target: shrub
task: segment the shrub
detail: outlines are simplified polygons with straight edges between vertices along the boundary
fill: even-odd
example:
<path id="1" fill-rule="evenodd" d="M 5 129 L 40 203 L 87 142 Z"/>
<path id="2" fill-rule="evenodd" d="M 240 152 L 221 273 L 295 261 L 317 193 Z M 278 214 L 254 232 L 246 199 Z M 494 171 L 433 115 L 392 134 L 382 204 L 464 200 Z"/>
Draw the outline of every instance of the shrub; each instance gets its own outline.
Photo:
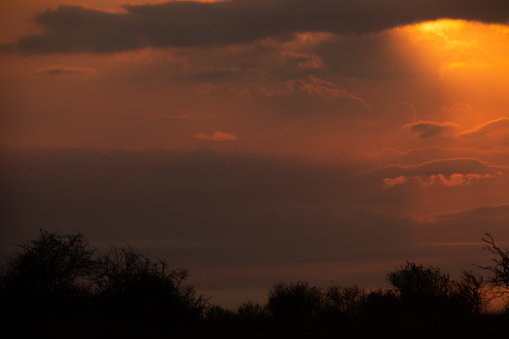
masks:
<path id="1" fill-rule="evenodd" d="M 343 287 L 333 284 L 326 288 L 323 294 L 323 311 L 327 314 L 338 314 L 353 315 L 358 314 L 361 310 L 366 298 L 366 294 L 365 290 L 360 288 L 356 285 L 348 287 Z"/>
<path id="2" fill-rule="evenodd" d="M 266 308 L 258 303 L 254 303 L 250 301 L 246 302 L 245 302 L 238 306 L 237 311 L 237 313 L 241 319 L 258 319 L 263 318 L 267 316 L 267 312 Z"/>
<path id="3" fill-rule="evenodd" d="M 449 310 L 454 302 L 455 297 L 454 292 L 454 284 L 448 274 L 442 273 L 440 269 L 430 266 L 426 267 L 413 263 L 407 262 L 405 266 L 402 266 L 395 271 L 387 274 L 387 279 L 398 293 L 403 307 L 415 311 L 421 312 L 442 311 Z"/>
<path id="4" fill-rule="evenodd" d="M 461 304 L 472 313 L 479 314 L 487 310 L 487 306 L 490 298 L 488 296 L 487 282 L 485 282 L 484 277 L 480 275 L 476 275 L 470 271 L 462 271 L 462 275 L 460 280 L 457 284 L 457 296 Z"/>
<path id="5" fill-rule="evenodd" d="M 89 275 L 94 270 L 94 262 L 91 258 L 95 251 L 89 248 L 88 243 L 81 233 L 65 235 L 58 232 L 52 233 L 40 229 L 39 237 L 35 240 L 28 241 L 19 245 L 21 250 L 14 256 L 10 258 L 2 268 L 0 283 L 3 297 L 3 304 L 14 310 L 29 312 L 41 308 L 55 312 L 62 311 L 69 312 L 69 307 L 78 305 L 88 292 Z"/>
<path id="6" fill-rule="evenodd" d="M 397 312 L 401 310 L 401 303 L 399 298 L 395 291 L 390 289 L 389 290 L 379 289 L 378 290 L 372 291 L 366 296 L 365 301 L 363 305 L 362 312 L 369 314 L 388 314 Z"/>
<path id="7" fill-rule="evenodd" d="M 306 282 L 300 281 L 296 283 L 284 283 L 280 282 L 275 284 L 269 291 L 267 307 L 270 313 L 276 317 L 302 317 L 309 318 L 316 315 L 320 308 L 321 296 L 321 291 L 318 287 L 311 286 Z"/>
<path id="8" fill-rule="evenodd" d="M 202 295 L 197 296 L 193 287 L 184 283 L 189 273 L 185 270 L 179 269 L 170 269 L 165 260 L 152 261 L 131 246 L 119 248 L 113 248 L 105 255 L 98 258 L 93 278 L 97 303 L 102 311 L 107 315 L 114 317 L 132 318 L 155 322 L 165 321 L 171 326 L 178 326 L 195 324 L 201 319 L 207 302 Z"/>

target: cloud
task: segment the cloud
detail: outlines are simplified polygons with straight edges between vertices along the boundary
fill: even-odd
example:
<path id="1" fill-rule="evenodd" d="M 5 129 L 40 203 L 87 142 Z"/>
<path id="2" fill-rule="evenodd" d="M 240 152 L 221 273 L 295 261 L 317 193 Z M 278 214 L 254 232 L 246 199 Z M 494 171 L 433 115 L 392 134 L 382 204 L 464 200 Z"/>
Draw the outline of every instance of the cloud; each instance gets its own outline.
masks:
<path id="1" fill-rule="evenodd" d="M 231 141 L 238 140 L 238 136 L 235 135 L 231 133 L 223 132 L 219 131 L 215 131 L 212 135 L 210 135 L 203 133 L 198 133 L 194 134 L 194 137 L 197 138 L 206 140 L 217 141 Z"/>
<path id="2" fill-rule="evenodd" d="M 418 164 L 414 165 L 393 165 L 382 168 L 365 171 L 363 174 L 381 178 L 393 178 L 402 175 L 407 177 L 420 176 L 425 177 L 441 173 L 447 176 L 454 174 L 484 173 L 489 174 L 494 174 L 508 167 L 490 165 L 478 159 L 472 158 L 454 158 L 450 159 L 436 159 Z"/>
<path id="3" fill-rule="evenodd" d="M 19 39 L 16 43 L 4 47 L 30 54 L 63 53 L 110 53 L 150 47 L 160 48 L 173 46 L 188 47 L 194 46 L 244 44 L 271 37 L 284 37 L 300 32 L 330 32 L 338 34 L 359 34 L 375 32 L 398 26 L 442 18 L 473 20 L 502 23 L 509 19 L 509 4 L 504 0 L 487 0 L 482 2 L 455 0 L 408 1 L 404 0 L 370 1 L 347 1 L 327 0 L 305 1 L 281 0 L 235 0 L 231 1 L 207 3 L 173 1 L 165 3 L 123 6 L 124 12 L 108 12 L 77 6 L 62 6 L 37 14 L 36 19 L 43 32 Z"/>
<path id="4" fill-rule="evenodd" d="M 471 208 L 419 216 L 413 218 L 413 222 L 419 223 L 427 223 L 427 228 L 418 228 L 426 233 L 425 237 L 433 237 L 439 234 L 444 237 L 443 241 L 460 241 L 468 239 L 479 240 L 485 232 L 490 232 L 498 239 L 509 239 L 509 230 L 507 227 L 507 221 L 509 218 L 509 203 L 501 203 L 503 204 L 485 205 L 476 206 Z"/>
<path id="5" fill-rule="evenodd" d="M 436 221 L 441 220 L 445 221 L 450 220 L 463 220 L 465 219 L 474 220 L 477 222 L 488 216 L 493 219 L 506 220 L 509 216 L 509 204 L 501 204 L 497 205 L 493 205 L 481 206 L 469 209 L 444 213 L 434 214 L 432 219 L 422 219 L 425 220 L 434 220 Z M 505 227 L 501 223 L 500 227 Z"/>
<path id="6" fill-rule="evenodd" d="M 199 116 L 198 115 L 180 114 L 182 115 L 170 114 L 160 114 L 162 115 L 158 115 L 151 117 L 151 120 L 156 121 L 168 121 L 191 120 L 195 120 L 199 118 Z"/>
<path id="7" fill-rule="evenodd" d="M 402 175 L 393 179 L 389 178 L 384 178 L 383 181 L 383 187 L 387 189 L 387 188 L 391 188 L 399 184 L 401 184 L 405 183 L 408 179 L 408 178 Z"/>
<path id="8" fill-rule="evenodd" d="M 280 55 L 283 59 L 293 60 L 297 68 L 312 69 L 322 69 L 326 70 L 327 68 L 323 61 L 319 56 L 315 54 L 301 53 L 292 52 L 281 52 Z"/>
<path id="9" fill-rule="evenodd" d="M 229 100 L 240 98 L 244 101 L 249 103 L 249 107 L 258 115 L 264 114 L 273 118 L 274 123 L 281 122 L 285 123 L 299 121 L 309 118 L 313 118 L 322 124 L 326 122 L 330 123 L 345 119 L 357 119 L 363 121 L 369 121 L 374 120 L 370 104 L 361 97 L 345 89 L 338 87 L 335 83 L 327 81 L 312 75 L 302 79 L 293 79 L 281 82 L 277 81 L 248 81 L 248 85 L 240 84 L 236 85 L 228 84 L 203 83 L 192 86 L 196 93 L 206 97 L 211 96 L 224 97 Z"/>
<path id="10" fill-rule="evenodd" d="M 472 259 L 465 260 L 465 265 L 478 264 L 483 260 L 490 260 L 479 251 L 482 247 L 481 237 L 487 232 L 491 233 L 495 238 L 497 242 L 502 243 L 509 240 L 509 229 L 506 222 L 509 218 L 509 203 L 489 205 L 483 204 L 469 208 L 427 215 L 423 215 L 412 217 L 410 223 L 415 225 L 414 230 L 415 239 L 419 239 L 422 244 L 428 243 L 430 245 L 440 243 L 444 244 L 451 243 L 463 243 L 476 242 L 478 245 L 470 250 L 463 253 Z M 450 257 L 454 250 L 450 248 L 443 253 L 444 257 Z M 424 223 L 427 227 L 421 227 Z"/>
<path id="11" fill-rule="evenodd" d="M 451 159 L 455 158 L 470 159 L 476 159 L 483 161 L 487 164 L 495 164 L 499 166 L 509 166 L 509 158 L 507 155 L 509 151 L 508 147 L 504 147 L 488 150 L 482 150 L 474 148 L 452 147 L 440 145 L 422 148 L 411 148 L 404 151 L 396 149 L 384 149 L 380 151 L 366 154 L 366 156 L 379 166 L 397 164 L 401 166 L 412 166 L 423 162 L 423 159 Z"/>
<path id="12" fill-rule="evenodd" d="M 51 67 L 39 68 L 29 74 L 30 76 L 43 77 L 88 77 L 97 75 L 98 73 L 96 69 L 84 67 L 78 67 L 56 66 L 49 66 Z"/>
<path id="13" fill-rule="evenodd" d="M 480 181 L 497 179 L 496 178 L 501 176 L 501 172 L 497 175 L 487 174 L 477 174 L 473 173 L 465 174 L 455 173 L 451 174 L 448 178 L 440 173 L 436 175 L 430 175 L 428 178 L 424 177 L 416 176 L 415 179 L 417 180 L 425 187 L 441 186 L 446 187 L 455 187 L 460 186 L 469 185 L 473 183 L 479 183 Z"/>
<path id="14" fill-rule="evenodd" d="M 323 278 L 316 283 L 327 284 L 332 280 L 346 282 L 345 264 L 358 273 L 350 275 L 351 282 L 376 287 L 384 283 L 385 272 L 408 260 L 424 260 L 428 265 L 453 260 L 452 269 L 467 267 L 476 260 L 482 245 L 464 252 L 447 252 L 446 247 L 414 246 L 415 241 L 426 243 L 453 242 L 475 242 L 486 231 L 492 231 L 496 238 L 509 235 L 506 223 L 509 211 L 506 205 L 450 215 L 436 216 L 423 228 L 420 220 L 402 217 L 397 212 L 413 199 L 422 205 L 421 197 L 403 196 L 403 201 L 391 201 L 391 195 L 401 193 L 397 189 L 373 191 L 373 186 L 365 185 L 365 177 L 356 175 L 353 166 L 343 164 L 327 165 L 292 157 L 275 157 L 232 152 L 160 150 L 154 149 L 138 151 L 80 149 L 25 149 L 0 152 L 6 164 L 0 173 L 0 214 L 0 248 L 36 237 L 41 227 L 66 233 L 81 231 L 93 245 L 127 241 L 154 257 L 167 258 L 170 265 L 189 269 L 199 291 L 217 288 L 242 288 L 255 285 L 263 290 L 279 279 L 314 278 L 318 270 Z M 369 210 L 368 204 L 383 203 L 381 210 L 385 213 Z M 367 269 L 376 267 L 380 270 L 366 278 Z M 250 296 L 240 292 L 239 302 Z M 387 214 L 387 203 L 399 204 L 392 207 Z M 219 277 L 217 272 L 227 272 Z"/>
<path id="15" fill-rule="evenodd" d="M 17 242 L 12 236 L 29 229 L 37 230 L 41 227 L 59 227 L 63 230 L 81 230 L 95 241 L 99 237 L 116 240 L 162 240 L 204 242 L 216 246 L 215 258 L 208 257 L 207 247 L 199 252 L 190 249 L 189 255 L 196 260 L 253 260 L 259 257 L 269 260 L 276 252 L 285 255 L 280 259 L 287 261 L 307 257 L 306 251 L 313 256 L 322 256 L 323 247 L 335 249 L 350 238 L 367 246 L 382 241 L 393 241 L 390 235 L 393 229 L 399 234 L 399 226 L 380 215 L 345 207 L 366 194 L 359 189 L 355 176 L 347 166 L 328 166 L 305 162 L 298 159 L 201 150 L 196 152 L 153 150 L 137 151 L 77 149 L 39 149 L 7 152 L 2 152 L 2 157 L 9 165 L 1 172 L 0 187 L 7 198 L 0 198 L 0 219 L 2 225 L 13 225 L 0 228 L 2 243 Z M 240 256 L 229 257 L 238 243 L 244 248 Z M 377 220 L 383 220 L 385 227 L 381 229 Z M 370 233 L 378 235 L 368 238 L 362 236 Z M 337 255 L 354 255 L 346 253 Z"/>
<path id="16" fill-rule="evenodd" d="M 460 135 L 466 138 L 479 138 L 498 137 L 502 137 L 508 138 L 509 132 L 509 118 L 505 117 L 501 117 L 487 122 L 482 125 L 470 130 L 464 132 Z"/>
<path id="17" fill-rule="evenodd" d="M 308 80 L 296 79 L 290 80 L 276 86 L 270 87 L 266 87 L 255 84 L 251 84 L 248 89 L 248 94 L 260 104 L 264 105 L 262 108 L 266 110 L 272 110 L 274 115 L 279 116 L 285 115 L 293 120 L 298 120 L 304 117 L 313 116 L 323 120 L 331 122 L 347 118 L 355 118 L 363 120 L 367 120 L 372 119 L 371 105 L 362 98 L 344 89 L 337 88 L 334 83 L 328 82 L 313 76 Z"/>
<path id="18" fill-rule="evenodd" d="M 440 173 L 427 176 L 415 176 L 411 178 L 408 178 L 402 175 L 393 179 L 389 178 L 384 178 L 382 184 L 384 189 L 392 188 L 397 185 L 409 182 L 417 182 L 421 184 L 421 186 L 426 188 L 439 186 L 446 187 L 454 187 L 465 186 L 473 184 L 477 184 L 483 181 L 500 179 L 502 173 L 500 172 L 495 175 L 489 174 L 481 174 L 471 173 L 467 174 L 453 173 L 447 177 L 443 174 Z"/>
<path id="19" fill-rule="evenodd" d="M 404 125 L 403 128 L 409 128 L 411 131 L 419 134 L 419 137 L 424 139 L 433 137 L 444 134 L 459 126 L 458 125 L 450 122 L 446 122 L 426 121 L 419 121 L 414 123 Z"/>

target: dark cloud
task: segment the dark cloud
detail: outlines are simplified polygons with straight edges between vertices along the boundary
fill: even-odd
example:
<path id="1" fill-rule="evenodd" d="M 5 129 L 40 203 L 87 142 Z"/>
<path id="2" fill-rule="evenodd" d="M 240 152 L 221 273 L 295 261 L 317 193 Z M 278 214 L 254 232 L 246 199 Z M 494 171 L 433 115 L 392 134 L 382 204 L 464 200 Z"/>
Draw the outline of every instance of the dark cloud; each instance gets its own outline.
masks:
<path id="1" fill-rule="evenodd" d="M 313 48 L 316 53 L 323 61 L 327 68 L 326 72 L 333 72 L 348 78 L 361 79 L 389 79 L 406 77 L 411 78 L 421 76 L 428 70 L 416 67 L 412 60 L 406 56 L 401 51 L 394 48 L 394 36 L 383 32 L 375 34 L 371 34 L 343 36 L 335 36 L 337 39 L 330 39 Z M 400 44 L 406 48 L 415 48 L 405 44 Z"/>
<path id="2" fill-rule="evenodd" d="M 504 0 L 469 1 L 455 0 L 408 1 L 404 0 L 371 1 L 303 0 L 236 0 L 216 3 L 181 2 L 170 2 L 159 4 L 135 5 L 124 5 L 124 13 L 112 13 L 76 6 L 63 6 L 37 14 L 36 20 L 44 32 L 26 37 L 7 47 L 31 54 L 58 53 L 110 53 L 148 47 L 190 46 L 243 44 L 270 37 L 280 37 L 289 36 L 297 32 L 330 32 L 340 34 L 359 34 L 379 31 L 393 27 L 421 21 L 445 18 L 473 20 L 502 23 L 509 19 L 509 3 Z"/>
<path id="3" fill-rule="evenodd" d="M 195 139 L 196 138 L 213 141 L 233 141 L 239 139 L 237 138 L 239 137 L 232 133 L 226 132 L 216 131 L 211 135 L 203 133 L 198 133 L 194 134 Z"/>
<path id="4" fill-rule="evenodd" d="M 56 66 L 50 66 L 52 67 L 41 68 L 37 69 L 28 75 L 34 76 L 57 77 L 87 77 L 96 75 L 99 73 L 95 69 L 91 68 L 83 67 L 78 67 Z"/>
<path id="5" fill-rule="evenodd" d="M 454 129 L 457 125 L 453 123 L 449 122 L 444 122 L 444 123 L 433 121 L 421 121 L 413 123 L 404 125 L 403 127 L 408 128 L 413 132 L 418 133 L 420 137 L 424 139 L 444 134 Z"/>
<path id="6" fill-rule="evenodd" d="M 5 192 L 0 201 L 0 249 L 36 236 L 39 228 L 69 232 L 82 231 L 92 244 L 105 247 L 125 241 L 135 244 L 152 255 L 167 258 L 171 264 L 189 269 L 198 280 L 198 287 L 207 289 L 214 285 L 240 287 L 254 283 L 245 280 L 263 266 L 264 280 L 253 280 L 264 290 L 273 282 L 304 271 L 303 264 L 335 261 L 362 262 L 370 260 L 405 260 L 400 246 L 408 236 L 409 230 L 402 221 L 351 206 L 367 195 L 362 183 L 356 181 L 355 169 L 347 165 L 331 166 L 313 164 L 297 159 L 223 153 L 204 150 L 195 152 L 150 150 L 136 152 L 122 151 L 69 150 L 37 150 L 2 153 L 7 165 L 2 170 L 0 189 Z M 221 267 L 230 273 L 223 275 L 204 273 Z M 282 266 L 298 268 L 282 273 Z M 324 283 L 335 277 L 335 272 Z M 239 298 L 250 297 L 243 294 Z"/>
<path id="7" fill-rule="evenodd" d="M 326 81 L 310 75 L 304 79 L 294 79 L 282 82 L 273 82 L 268 85 L 252 82 L 246 85 L 239 85 L 235 86 L 226 84 L 203 83 L 193 86 L 198 94 L 220 96 L 229 100 L 240 98 L 249 101 L 249 109 L 254 109 L 257 115 L 266 115 L 274 118 L 273 123 L 279 122 L 288 123 L 288 121 L 299 122 L 308 118 L 316 119 L 315 124 L 331 123 L 345 119 L 355 119 L 365 121 L 375 120 L 370 105 L 361 97 L 342 88 L 331 82 Z M 198 137 L 205 138 L 204 134 Z M 309 120 L 304 124 L 310 124 Z"/>
<path id="8" fill-rule="evenodd" d="M 290 80 L 275 87 L 267 88 L 252 83 L 249 87 L 249 93 L 260 106 L 260 110 L 264 110 L 272 114 L 283 118 L 300 119 L 304 117 L 313 116 L 324 121 L 333 122 L 341 119 L 350 118 L 355 118 L 363 120 L 368 120 L 373 118 L 370 105 L 362 98 L 343 89 L 338 88 L 334 83 L 327 82 L 312 76 L 309 80 Z"/>
<path id="9" fill-rule="evenodd" d="M 489 232 L 500 241 L 505 241 L 509 239 L 509 229 L 507 226 L 507 221 L 509 217 L 509 204 L 501 204 L 499 205 L 492 205 L 480 206 L 468 209 L 426 216 L 414 221 L 418 224 L 427 226 L 417 228 L 419 235 L 423 242 L 431 241 L 446 243 L 456 243 L 480 241 L 483 234 Z"/>
<path id="10" fill-rule="evenodd" d="M 359 169 L 345 163 L 338 165 L 321 165 L 300 159 L 220 152 L 205 150 L 191 152 L 159 150 L 131 151 L 104 151 L 80 149 L 39 149 L 35 150 L 2 151 L 0 211 L 0 256 L 5 257 L 13 244 L 36 237 L 40 228 L 65 232 L 83 232 L 92 245 L 105 248 L 112 244 L 132 243 L 151 256 L 167 258 L 171 265 L 190 269 L 192 281 L 199 290 L 219 297 L 218 289 L 242 290 L 231 305 L 253 296 L 248 290 L 255 287 L 263 295 L 272 282 L 282 279 L 304 279 L 327 285 L 332 280 L 359 284 L 371 287 L 383 286 L 385 273 L 406 260 L 426 260 L 425 264 L 435 264 L 446 258 L 454 270 L 468 266 L 479 252 L 470 248 L 450 249 L 438 246 L 415 246 L 415 242 L 432 243 L 455 240 L 473 242 L 480 238 L 483 232 L 490 229 L 503 237 L 501 220 L 507 219 L 507 205 L 447 215 L 437 215 L 430 219 L 430 227 L 414 227 L 422 221 L 370 211 L 365 201 L 373 205 L 397 202 L 393 190 L 377 190 L 362 176 L 356 175 Z M 424 231 L 441 225 L 447 226 L 447 235 L 442 229 L 431 234 Z M 461 229 L 466 220 L 476 220 L 469 224 L 468 234 Z M 499 216 L 486 219 L 483 215 Z"/>
<path id="11" fill-rule="evenodd" d="M 206 151 L 189 152 L 148 150 L 143 152 L 78 150 L 41 150 L 2 154 L 6 165 L 3 169 L 1 181 L 5 199 L 2 205 L 2 225 L 11 225 L 2 229 L 2 233 L 13 232 L 18 234 L 23 228 L 58 227 L 80 228 L 93 234 L 101 233 L 123 239 L 145 239 L 151 233 L 160 232 L 174 240 L 212 241 L 227 242 L 237 237 L 238 241 L 254 236 L 266 238 L 259 230 L 267 230 L 271 237 L 279 238 L 295 226 L 289 220 L 299 220 L 295 213 L 300 214 L 301 220 L 314 218 L 305 216 L 307 208 L 310 212 L 323 204 L 340 204 L 353 199 L 357 196 L 351 180 L 354 171 L 350 169 L 312 165 L 293 160 Z M 286 235 L 289 239 L 298 235 L 301 231 Z"/>
<path id="12" fill-rule="evenodd" d="M 486 220 L 487 218 L 493 221 L 501 221 L 497 228 L 497 232 L 499 230 L 504 231 L 504 233 L 508 233 L 509 231 L 502 223 L 509 218 L 509 204 L 501 204 L 499 205 L 494 205 L 482 206 L 466 210 L 452 212 L 439 214 L 433 216 L 434 220 L 443 222 L 455 220 L 462 220 L 466 219 L 471 220 L 470 224 L 481 223 L 481 220 Z M 493 232 L 496 230 L 491 230 L 489 231 Z"/>

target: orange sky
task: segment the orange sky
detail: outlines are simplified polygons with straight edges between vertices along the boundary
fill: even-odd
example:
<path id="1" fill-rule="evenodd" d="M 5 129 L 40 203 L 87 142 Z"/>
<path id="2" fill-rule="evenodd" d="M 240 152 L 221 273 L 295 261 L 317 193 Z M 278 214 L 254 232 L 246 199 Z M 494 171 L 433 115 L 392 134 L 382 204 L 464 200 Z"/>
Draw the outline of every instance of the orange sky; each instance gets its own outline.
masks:
<path id="1" fill-rule="evenodd" d="M 262 289 L 278 279 L 313 279 L 317 282 L 346 281 L 370 287 L 384 283 L 383 272 L 409 259 L 457 270 L 487 258 L 479 254 L 481 235 L 489 230 L 501 242 L 509 240 L 509 39 L 505 2 L 492 0 L 483 7 L 457 7 L 458 0 L 416 2 L 408 6 L 397 0 L 386 1 L 374 8 L 324 0 L 293 6 L 289 0 L 232 1 L 219 4 L 167 3 L 160 1 L 117 1 L 33 0 L 0 4 L 0 146 L 6 162 L 1 184 L 12 196 L 4 208 L 2 247 L 34 235 L 43 224 L 65 230 L 80 229 L 96 242 L 133 241 L 159 255 L 174 255 L 174 263 L 190 269 L 198 287 L 216 296 L 218 302 L 230 306 L 243 299 L 242 291 L 263 299 Z M 213 274 L 214 268 L 226 270 L 224 284 Z M 479 244 L 438 247 L 431 243 Z M 95 199 L 108 186 L 107 199 Z"/>

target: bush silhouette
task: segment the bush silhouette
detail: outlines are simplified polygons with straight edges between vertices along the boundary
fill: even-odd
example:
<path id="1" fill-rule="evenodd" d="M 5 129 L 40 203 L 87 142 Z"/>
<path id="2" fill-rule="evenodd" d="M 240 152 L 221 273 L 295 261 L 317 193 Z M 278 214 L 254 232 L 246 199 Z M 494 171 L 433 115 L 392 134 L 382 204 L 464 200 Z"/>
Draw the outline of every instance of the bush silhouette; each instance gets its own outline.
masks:
<path id="1" fill-rule="evenodd" d="M 165 260 L 153 260 L 132 246 L 114 247 L 102 254 L 90 247 L 81 233 L 69 234 L 53 233 L 41 230 L 38 238 L 21 244 L 19 250 L 0 270 L 0 318 L 7 326 L 26 329 L 19 336 L 46 337 L 74 337 L 73 327 L 77 326 L 88 331 L 85 337 L 96 337 L 129 335 L 139 337 L 278 337 L 292 335 L 307 337 L 321 337 L 336 333 L 345 336 L 372 336 L 378 334 L 378 330 L 367 329 L 366 322 L 385 327 L 385 331 L 399 337 L 407 337 L 416 326 L 427 327 L 430 320 L 434 328 L 445 327 L 449 332 L 464 336 L 473 333 L 496 334 L 505 333 L 507 317 L 485 314 L 489 296 L 488 283 L 504 288 L 508 252 L 495 246 L 492 238 L 488 238 L 491 252 L 499 256 L 494 260 L 495 266 L 486 268 L 494 274 L 489 281 L 470 271 L 464 271 L 460 279 L 455 281 L 437 268 L 408 262 L 386 275 L 393 288 L 368 291 L 355 285 L 347 287 L 335 284 L 325 287 L 315 287 L 304 281 L 286 283 L 278 282 L 269 289 L 267 303 L 263 305 L 251 302 L 243 303 L 234 311 L 211 304 L 190 285 L 186 284 L 187 270 L 170 268 Z M 466 328 L 470 323 L 478 327 Z M 433 334 L 429 331 L 423 337 Z"/>
<path id="2" fill-rule="evenodd" d="M 319 288 L 312 286 L 307 282 L 300 281 L 296 283 L 277 283 L 269 290 L 267 308 L 272 315 L 276 317 L 294 317 L 309 318 L 315 315 L 319 312 L 321 304 L 321 292 Z"/>
<path id="3" fill-rule="evenodd" d="M 1 312 L 19 320 L 29 313 L 39 324 L 52 317 L 67 317 L 73 314 L 90 317 L 98 317 L 123 322 L 140 323 L 155 325 L 168 331 L 196 326 L 203 316 L 207 301 L 203 296 L 197 295 L 193 287 L 185 282 L 188 275 L 186 270 L 170 268 L 165 260 L 153 261 L 130 245 L 120 248 L 112 247 L 108 253 L 95 256 L 96 250 L 90 248 L 82 233 L 68 234 L 53 233 L 41 230 L 38 238 L 20 245 L 21 251 L 8 260 L 1 272 L 0 281 Z"/>
<path id="4" fill-rule="evenodd" d="M 486 311 L 489 300 L 488 294 L 487 283 L 481 275 L 475 274 L 471 271 L 462 271 L 462 275 L 460 280 L 457 284 L 457 296 L 459 301 L 466 309 L 475 314 L 479 314 Z"/>
<path id="5" fill-rule="evenodd" d="M 250 301 L 243 303 L 237 307 L 237 313 L 241 319 L 245 319 L 250 320 L 259 319 L 267 317 L 268 315 L 266 308 L 258 303 L 254 303 Z"/>
<path id="6" fill-rule="evenodd" d="M 492 266 L 478 266 L 489 271 L 493 274 L 490 281 L 495 287 L 499 287 L 503 288 L 505 293 L 509 293 L 509 250 L 500 248 L 496 245 L 492 236 L 488 233 L 486 233 L 484 238 L 481 240 L 487 244 L 483 249 L 495 255 L 496 256 L 490 260 L 495 264 Z"/>
<path id="7" fill-rule="evenodd" d="M 94 250 L 90 249 L 88 243 L 81 233 L 65 235 L 58 233 L 51 233 L 40 229 L 39 237 L 35 240 L 25 242 L 19 246 L 21 250 L 13 257 L 9 259 L 2 269 L 1 280 L 1 286 L 4 302 L 13 309 L 25 312 L 32 311 L 40 308 L 49 309 L 56 312 L 62 310 L 65 304 L 65 312 L 69 312 L 71 306 L 75 306 L 88 294 L 89 277 L 94 268 L 95 263 L 92 257 Z"/>
<path id="8" fill-rule="evenodd" d="M 372 291 L 365 297 L 364 302 L 362 306 L 362 313 L 371 315 L 372 314 L 393 314 L 397 312 L 401 311 L 401 303 L 400 299 L 394 290 L 388 289 L 389 290 L 379 289 L 378 290 Z"/>
<path id="9" fill-rule="evenodd" d="M 364 305 L 366 298 L 366 294 L 365 290 L 360 288 L 356 285 L 348 287 L 343 287 L 339 285 L 333 284 L 325 289 L 323 293 L 323 303 L 322 308 L 324 313 L 330 315 L 355 315 L 361 312 L 362 306 Z"/>
<path id="10" fill-rule="evenodd" d="M 413 263 L 407 262 L 405 266 L 402 266 L 395 271 L 387 274 L 387 279 L 396 290 L 400 296 L 402 305 L 406 309 L 419 312 L 446 311 L 457 305 L 457 295 L 455 294 L 454 283 L 446 273 L 442 273 L 440 269 L 429 266 L 427 267 Z"/>
<path id="11" fill-rule="evenodd" d="M 509 251 L 507 248 L 503 249 L 497 246 L 491 234 L 485 232 L 485 236 L 481 240 L 487 244 L 483 249 L 496 256 L 490 259 L 494 265 L 490 266 L 477 266 L 493 273 L 489 280 L 490 285 L 497 289 L 499 294 L 505 295 L 509 294 Z M 505 313 L 509 313 L 509 298 L 506 298 Z"/>
<path id="12" fill-rule="evenodd" d="M 108 253 L 98 258 L 92 280 L 95 285 L 96 302 L 103 314 L 107 316 L 118 317 L 148 321 L 152 323 L 159 323 L 164 320 L 169 326 L 184 326 L 195 325 L 202 317 L 206 302 L 203 296 L 197 296 L 193 287 L 184 283 L 189 273 L 185 270 L 179 269 L 170 269 L 165 260 L 152 261 L 133 247 L 128 245 L 120 248 L 112 247 Z"/>

